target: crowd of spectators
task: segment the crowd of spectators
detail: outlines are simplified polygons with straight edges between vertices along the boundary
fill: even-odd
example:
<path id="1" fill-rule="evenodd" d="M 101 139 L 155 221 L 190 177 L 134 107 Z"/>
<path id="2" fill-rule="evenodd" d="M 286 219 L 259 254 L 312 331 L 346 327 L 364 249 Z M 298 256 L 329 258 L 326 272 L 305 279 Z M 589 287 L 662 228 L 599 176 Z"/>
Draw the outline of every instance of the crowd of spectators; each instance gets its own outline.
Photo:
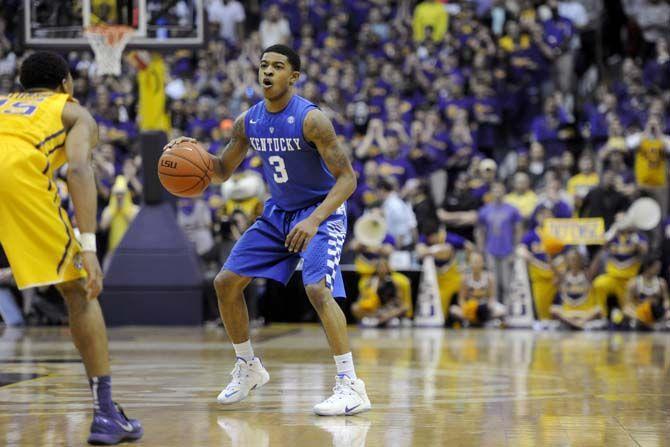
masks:
<path id="1" fill-rule="evenodd" d="M 646 234 L 623 232 L 602 252 L 590 247 L 547 256 L 538 235 L 538 224 L 547 217 L 603 217 L 608 228 L 641 194 L 656 198 L 666 217 L 668 210 L 667 154 L 670 150 L 670 4 L 663 0 L 546 0 L 481 0 L 468 2 L 355 0 L 273 0 L 241 3 L 235 0 L 206 0 L 210 40 L 204 49 L 178 50 L 164 56 L 169 72 L 166 88 L 172 136 L 188 135 L 202 141 L 213 154 L 220 151 L 231 134 L 233 118 L 263 97 L 257 81 L 257 65 L 263 46 L 285 42 L 299 51 L 304 69 L 296 88 L 298 93 L 317 104 L 330 117 L 358 176 L 358 188 L 348 203 L 351 228 L 362 214 L 379 212 L 385 217 L 388 234 L 383 247 L 363 247 L 351 234 L 349 250 L 359 260 L 362 294 L 368 297 L 378 268 L 387 277 L 396 265 L 417 266 L 431 247 L 444 288 L 440 289 L 446 314 L 455 305 L 459 317 L 498 314 L 498 306 L 466 307 L 467 296 L 479 296 L 473 284 L 485 284 L 478 300 L 509 301 L 516 255 L 527 259 L 536 319 L 558 318 L 556 307 L 578 292 L 561 290 L 571 270 L 560 260 L 572 252 L 571 265 L 594 264 L 593 300 L 606 318 L 626 307 L 628 298 L 617 288 L 636 276 L 644 256 L 662 260 L 659 275 L 667 278 L 670 255 L 665 219 L 659 230 Z M 109 250 L 118 242 L 113 226 L 123 227 L 136 211 L 130 202 L 141 203 L 142 188 L 138 147 L 136 69 L 126 61 L 120 77 L 99 77 L 90 52 L 67 52 L 75 82 L 75 97 L 93 112 L 100 126 L 102 143 L 94 158 L 100 197 L 101 230 L 109 229 Z M 232 194 L 212 187 L 202 199 L 179 201 L 179 220 L 188 230 L 206 268 L 217 269 L 228 247 L 259 213 L 263 194 Z M 0 18 L 0 92 L 15 88 L 16 68 L 25 52 L 19 51 L 19 17 Z M 260 174 L 260 159 L 250 152 L 240 168 L 240 180 Z M 473 274 L 468 266 L 479 251 L 484 257 L 485 280 Z M 411 301 L 389 298 L 411 316 Z M 584 327 L 584 321 L 561 318 L 573 327 Z M 665 295 L 658 300 L 664 313 L 668 304 Z"/>

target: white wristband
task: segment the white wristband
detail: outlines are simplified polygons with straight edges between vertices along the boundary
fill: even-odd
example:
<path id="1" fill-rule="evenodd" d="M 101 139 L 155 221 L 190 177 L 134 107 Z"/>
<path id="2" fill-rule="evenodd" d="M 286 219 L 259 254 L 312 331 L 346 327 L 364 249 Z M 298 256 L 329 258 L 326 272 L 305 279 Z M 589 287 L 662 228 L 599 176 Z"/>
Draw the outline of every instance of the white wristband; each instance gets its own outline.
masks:
<path id="1" fill-rule="evenodd" d="M 82 233 L 80 236 L 80 240 L 82 247 L 82 251 L 93 252 L 95 253 L 97 251 L 96 240 L 96 235 L 93 233 Z"/>

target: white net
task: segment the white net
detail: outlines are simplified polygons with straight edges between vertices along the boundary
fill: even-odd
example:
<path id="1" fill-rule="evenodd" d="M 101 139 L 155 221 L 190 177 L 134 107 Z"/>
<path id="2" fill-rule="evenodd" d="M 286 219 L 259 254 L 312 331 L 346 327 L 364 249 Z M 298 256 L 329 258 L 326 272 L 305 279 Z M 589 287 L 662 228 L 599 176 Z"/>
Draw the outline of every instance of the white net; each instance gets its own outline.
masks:
<path id="1" fill-rule="evenodd" d="M 85 34 L 93 50 L 95 57 L 98 75 L 113 75 L 117 76 L 121 74 L 121 60 L 123 51 L 134 32 L 133 28 L 117 25 L 98 25 L 87 29 Z"/>

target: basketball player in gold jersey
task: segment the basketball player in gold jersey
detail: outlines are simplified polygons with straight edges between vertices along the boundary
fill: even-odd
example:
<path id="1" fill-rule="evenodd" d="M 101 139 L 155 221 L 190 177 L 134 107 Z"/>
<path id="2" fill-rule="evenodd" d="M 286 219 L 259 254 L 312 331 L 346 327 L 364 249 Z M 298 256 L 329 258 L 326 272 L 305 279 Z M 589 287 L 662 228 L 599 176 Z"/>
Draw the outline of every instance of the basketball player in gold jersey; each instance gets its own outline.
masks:
<path id="1" fill-rule="evenodd" d="M 7 256 L 18 287 L 22 289 L 53 284 L 64 298 L 68 309 L 70 327 L 74 342 L 82 357 L 94 398 L 94 415 L 89 442 L 96 444 L 115 444 L 125 440 L 139 439 L 144 432 L 138 421 L 127 418 L 121 409 L 111 399 L 111 385 L 108 346 L 104 320 L 97 298 L 101 291 L 103 275 L 97 258 L 95 241 L 97 196 L 90 155 L 98 140 L 97 124 L 90 113 L 72 98 L 73 86 L 66 61 L 55 52 L 37 52 L 28 57 L 20 67 L 20 81 L 25 91 L 0 96 L 0 231 L 0 242 Z M 54 173 L 67 162 L 67 184 L 74 206 L 77 225 L 81 233 L 80 242 L 76 238 L 66 211 L 61 208 L 58 190 L 53 179 Z"/>

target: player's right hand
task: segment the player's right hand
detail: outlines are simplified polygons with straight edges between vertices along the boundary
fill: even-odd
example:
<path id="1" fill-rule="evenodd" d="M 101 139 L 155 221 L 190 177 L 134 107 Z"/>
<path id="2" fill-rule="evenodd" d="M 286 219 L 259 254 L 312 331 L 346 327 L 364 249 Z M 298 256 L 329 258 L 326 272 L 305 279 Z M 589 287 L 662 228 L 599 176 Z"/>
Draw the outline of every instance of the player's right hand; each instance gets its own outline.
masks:
<path id="1" fill-rule="evenodd" d="M 103 275 L 102 270 L 95 252 L 83 251 L 81 254 L 84 268 L 88 275 L 86 282 L 87 299 L 91 300 L 97 298 L 101 292 L 103 287 Z"/>
<path id="2" fill-rule="evenodd" d="M 188 141 L 188 142 L 197 143 L 197 140 L 189 137 L 183 136 L 171 140 L 170 142 L 169 142 L 164 146 L 163 151 L 167 150 L 171 148 L 176 144 L 183 142 Z"/>

